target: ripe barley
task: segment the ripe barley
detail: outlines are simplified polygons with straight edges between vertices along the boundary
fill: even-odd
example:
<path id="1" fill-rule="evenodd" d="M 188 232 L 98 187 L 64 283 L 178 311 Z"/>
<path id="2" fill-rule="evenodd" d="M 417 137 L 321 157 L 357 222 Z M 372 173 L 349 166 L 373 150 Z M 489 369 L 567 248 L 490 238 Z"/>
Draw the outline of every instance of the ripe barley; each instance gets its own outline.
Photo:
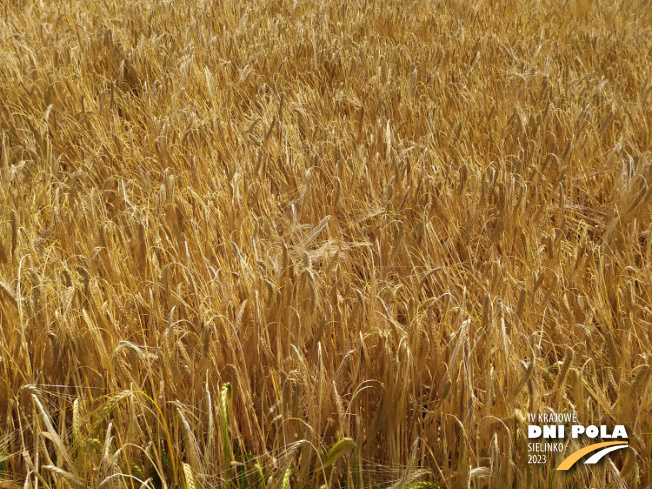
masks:
<path id="1" fill-rule="evenodd" d="M 27 487 L 149 485 L 165 488 L 200 486 L 249 487 L 549 487 L 651 486 L 652 456 L 643 436 L 652 423 L 649 373 L 652 314 L 652 160 L 650 155 L 652 11 L 645 2 L 529 2 L 522 0 L 447 2 L 375 2 L 158 1 L 21 0 L 0 5 L 0 355 L 0 475 Z M 552 463 L 528 465 L 526 412 L 575 411 L 583 424 L 627 423 L 631 447 L 602 464 L 560 474 Z"/>

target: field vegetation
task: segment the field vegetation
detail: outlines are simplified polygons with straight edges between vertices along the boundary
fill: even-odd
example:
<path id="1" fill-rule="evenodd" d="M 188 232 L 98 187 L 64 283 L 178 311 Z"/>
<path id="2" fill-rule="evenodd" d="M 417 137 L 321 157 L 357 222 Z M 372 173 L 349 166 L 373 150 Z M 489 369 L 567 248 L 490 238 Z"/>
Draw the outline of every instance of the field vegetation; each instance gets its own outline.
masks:
<path id="1" fill-rule="evenodd" d="M 553 1 L 187 0 L 3 0 L 0 9 L 0 487 L 8 489 L 151 488 L 494 488 L 651 487 L 652 478 L 652 7 L 649 1 Z M 540 465 L 528 465 L 526 414 L 576 411 L 582 424 L 625 424 L 630 445 L 599 464 L 556 473 L 556 465 L 585 442 L 568 439 L 568 448 Z"/>

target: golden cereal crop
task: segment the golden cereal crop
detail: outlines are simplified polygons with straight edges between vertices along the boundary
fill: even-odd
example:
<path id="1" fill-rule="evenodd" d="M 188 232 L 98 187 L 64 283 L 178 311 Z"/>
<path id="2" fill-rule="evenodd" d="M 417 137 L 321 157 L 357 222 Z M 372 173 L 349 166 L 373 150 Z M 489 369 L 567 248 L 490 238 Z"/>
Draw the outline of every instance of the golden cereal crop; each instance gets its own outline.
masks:
<path id="1" fill-rule="evenodd" d="M 652 340 L 652 6 L 649 1 L 372 0 L 3 0 L 0 9 L 0 488 L 378 488 L 520 488 L 649 487 L 652 482 Z M 586 424 L 624 424 L 630 445 L 602 463 L 555 472 L 564 455 L 552 453 L 543 465 L 528 465 L 527 413 L 573 412 Z M 577 440 L 568 440 L 568 451 L 580 448 Z"/>

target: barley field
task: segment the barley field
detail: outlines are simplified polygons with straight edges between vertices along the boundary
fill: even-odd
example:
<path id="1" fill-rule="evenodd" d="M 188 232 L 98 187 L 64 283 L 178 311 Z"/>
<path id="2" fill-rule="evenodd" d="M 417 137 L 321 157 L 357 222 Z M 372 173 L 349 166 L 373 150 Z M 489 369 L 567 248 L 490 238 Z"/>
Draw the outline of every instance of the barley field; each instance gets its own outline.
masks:
<path id="1" fill-rule="evenodd" d="M 375 0 L 2 0 L 0 8 L 0 489 L 490 488 L 649 488 L 652 484 L 652 10 L 650 1 Z M 529 464 L 528 413 L 575 413 L 583 425 L 625 425 L 630 445 L 593 466 L 580 464 L 566 472 L 554 470 L 565 457 L 587 441 L 566 438 L 564 453 L 549 453 L 545 463 Z"/>

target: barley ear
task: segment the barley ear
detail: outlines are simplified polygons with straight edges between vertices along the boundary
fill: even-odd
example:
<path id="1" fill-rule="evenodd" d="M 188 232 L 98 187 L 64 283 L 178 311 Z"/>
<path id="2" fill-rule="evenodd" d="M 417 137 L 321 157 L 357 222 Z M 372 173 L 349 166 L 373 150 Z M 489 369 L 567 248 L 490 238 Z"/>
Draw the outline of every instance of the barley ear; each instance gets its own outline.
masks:
<path id="1" fill-rule="evenodd" d="M 288 467 L 285 472 L 283 478 L 282 482 L 281 489 L 290 489 L 290 479 L 292 472 L 292 468 Z"/>
<path id="2" fill-rule="evenodd" d="M 185 489 L 196 489 L 196 485 L 192 469 L 188 463 L 182 463 L 184 477 L 185 485 Z"/>
<path id="3" fill-rule="evenodd" d="M 356 444 L 352 438 L 345 437 L 340 440 L 332 446 L 330 450 L 326 453 L 322 467 L 322 469 L 330 466 L 334 464 L 335 462 L 349 451 L 355 448 Z"/>

